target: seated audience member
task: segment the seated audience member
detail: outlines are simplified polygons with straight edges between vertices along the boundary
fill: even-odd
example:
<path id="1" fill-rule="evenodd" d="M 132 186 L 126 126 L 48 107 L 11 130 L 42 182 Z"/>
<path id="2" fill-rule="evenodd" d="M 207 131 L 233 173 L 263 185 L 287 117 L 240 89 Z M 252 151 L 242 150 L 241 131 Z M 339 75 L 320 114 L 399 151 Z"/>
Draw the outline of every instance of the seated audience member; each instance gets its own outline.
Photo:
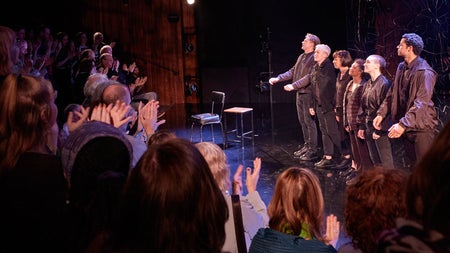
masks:
<path id="1" fill-rule="evenodd" d="M 379 252 L 449 252 L 450 246 L 450 190 L 448 182 L 450 181 L 450 123 L 449 121 L 436 138 L 426 154 L 417 164 L 414 168 L 409 178 L 406 193 L 406 202 L 409 220 L 403 219 L 398 219 L 396 229 L 388 230 L 382 235 L 379 244 Z"/>
<path id="2" fill-rule="evenodd" d="M 176 134 L 173 132 L 169 130 L 165 129 L 162 129 L 157 131 L 149 137 L 147 141 L 147 145 L 158 144 L 160 144 L 168 140 L 172 139 L 177 138 Z"/>
<path id="3" fill-rule="evenodd" d="M 253 238 L 249 251 L 250 253 L 281 252 L 336 252 L 335 246 L 339 236 L 339 223 L 334 215 L 329 215 L 327 219 L 326 232 L 324 236 L 322 233 L 322 226 L 324 222 L 324 201 L 319 180 L 315 174 L 308 169 L 296 167 L 290 167 L 281 173 L 277 179 L 273 195 L 268 207 L 269 223 L 269 228 L 261 228 Z"/>
<path id="4" fill-rule="evenodd" d="M 269 219 L 267 213 L 267 208 L 256 189 L 257 184 L 261 167 L 261 159 L 257 157 L 254 161 L 254 170 L 252 174 L 251 168 L 247 168 L 247 172 L 246 183 L 249 195 L 240 197 L 241 202 L 242 216 L 246 244 L 246 248 L 249 248 L 252 239 L 260 227 L 267 227 Z M 233 213 L 231 197 L 229 191 L 231 187 L 230 182 L 230 171 L 225 152 L 216 144 L 209 142 L 200 142 L 195 145 L 205 158 L 218 185 L 224 195 L 228 205 L 229 213 Z M 238 252 L 233 215 L 231 215 L 225 226 L 226 232 L 226 240 L 222 251 L 234 253 Z M 234 177 L 239 189 L 235 189 L 239 192 L 233 192 L 233 194 L 240 194 L 240 190 L 242 183 L 240 178 L 243 168 L 241 164 Z"/>
<path id="5" fill-rule="evenodd" d="M 123 193 L 117 222 L 103 248 L 103 252 L 137 252 L 220 253 L 225 240 L 225 223 L 229 215 L 225 199 L 212 174 L 206 161 L 196 147 L 187 140 L 181 138 L 169 139 L 161 144 L 150 145 L 135 168 L 130 173 Z"/>
<path id="6" fill-rule="evenodd" d="M 145 151 L 147 150 L 147 146 L 146 142 L 149 136 L 153 134 L 161 124 L 165 123 L 165 120 L 157 120 L 157 110 L 159 106 L 159 102 L 151 100 L 144 106 L 140 103 L 137 114 L 139 114 L 131 124 L 138 124 L 137 128 L 138 130 L 132 135 L 126 135 L 133 147 L 133 168 L 137 162 Z M 133 117 L 136 113 L 131 107 L 131 97 L 127 86 L 117 82 L 113 82 L 104 89 L 102 96 L 102 102 L 106 105 L 117 104 L 117 101 L 127 106 L 127 116 Z M 129 129 L 129 124 L 124 124 L 120 126 L 115 126 L 122 130 L 125 134 Z"/>
<path id="7" fill-rule="evenodd" d="M 102 232 L 110 230 L 111 220 L 117 208 L 120 194 L 131 166 L 132 156 L 132 149 L 131 145 L 122 132 L 113 126 L 99 121 L 88 121 L 71 133 L 62 149 L 61 157 L 64 170 L 70 184 L 69 195 L 70 206 L 71 240 L 71 252 L 84 252 L 90 243 L 95 244 L 95 240 L 103 236 Z"/>
<path id="8" fill-rule="evenodd" d="M 0 26 L 0 54 L 2 57 L 0 63 L 0 84 L 8 74 L 13 73 L 13 68 L 15 59 L 13 54 L 14 48 L 16 45 L 16 34 L 12 28 L 4 26 Z"/>
<path id="9" fill-rule="evenodd" d="M 345 227 L 348 235 L 352 241 L 339 247 L 338 253 L 363 253 L 376 252 L 377 246 L 377 240 L 381 232 L 385 229 L 395 227 L 395 221 L 397 217 L 406 217 L 406 212 L 405 195 L 408 176 L 406 171 L 398 169 L 388 169 L 381 167 L 376 167 L 369 170 L 364 170 L 355 178 L 355 182 L 347 187 L 346 192 L 346 200 L 344 212 Z"/>
<path id="10" fill-rule="evenodd" d="M 2 86 L 0 86 L 0 113 L 2 117 L 0 124 L 0 252 L 66 252 L 65 243 L 66 235 L 66 201 L 67 187 L 60 161 L 55 152 L 58 138 L 57 113 L 57 108 L 55 104 L 55 93 L 50 82 L 46 79 L 23 75 L 10 74 L 6 76 Z"/>
<path id="11" fill-rule="evenodd" d="M 103 83 L 105 83 L 109 82 L 109 80 L 105 74 L 99 73 L 93 73 L 95 74 L 90 75 L 87 80 L 83 88 L 84 100 L 82 104 L 85 108 L 90 107 L 97 102 L 101 100 L 101 93 L 97 95 L 96 91 L 97 87 Z"/>

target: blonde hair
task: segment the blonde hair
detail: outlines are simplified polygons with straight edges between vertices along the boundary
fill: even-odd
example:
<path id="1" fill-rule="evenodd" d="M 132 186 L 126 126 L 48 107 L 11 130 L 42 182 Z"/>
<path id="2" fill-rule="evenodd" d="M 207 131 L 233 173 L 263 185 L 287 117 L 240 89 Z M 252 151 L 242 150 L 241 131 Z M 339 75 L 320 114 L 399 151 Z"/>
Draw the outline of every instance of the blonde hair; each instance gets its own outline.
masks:
<path id="1" fill-rule="evenodd" d="M 203 156 L 208 164 L 215 180 L 222 191 L 227 191 L 231 188 L 230 177 L 230 173 L 229 166 L 227 162 L 227 158 L 225 153 L 218 145 L 211 142 L 202 142 L 194 144 Z"/>

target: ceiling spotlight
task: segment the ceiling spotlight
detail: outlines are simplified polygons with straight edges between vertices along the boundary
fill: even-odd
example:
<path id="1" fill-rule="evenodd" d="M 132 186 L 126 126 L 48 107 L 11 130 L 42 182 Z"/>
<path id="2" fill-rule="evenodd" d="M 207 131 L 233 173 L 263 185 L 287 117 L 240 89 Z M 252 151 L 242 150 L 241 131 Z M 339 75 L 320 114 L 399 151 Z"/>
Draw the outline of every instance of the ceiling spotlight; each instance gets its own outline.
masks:
<path id="1" fill-rule="evenodd" d="M 187 2 L 190 6 L 191 5 L 195 3 L 195 0 L 187 0 Z"/>

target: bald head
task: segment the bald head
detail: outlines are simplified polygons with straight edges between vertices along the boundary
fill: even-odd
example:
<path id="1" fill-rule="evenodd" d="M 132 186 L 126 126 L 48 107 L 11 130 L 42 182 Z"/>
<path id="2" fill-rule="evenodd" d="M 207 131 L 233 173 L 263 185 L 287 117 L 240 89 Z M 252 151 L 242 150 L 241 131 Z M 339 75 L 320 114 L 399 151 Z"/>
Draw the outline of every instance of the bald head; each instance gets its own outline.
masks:
<path id="1" fill-rule="evenodd" d="M 105 88 L 102 95 L 102 99 L 103 103 L 108 104 L 115 103 L 118 99 L 122 102 L 126 102 L 124 103 L 128 105 L 131 103 L 131 99 L 130 92 L 127 86 L 120 83 L 114 83 Z"/>

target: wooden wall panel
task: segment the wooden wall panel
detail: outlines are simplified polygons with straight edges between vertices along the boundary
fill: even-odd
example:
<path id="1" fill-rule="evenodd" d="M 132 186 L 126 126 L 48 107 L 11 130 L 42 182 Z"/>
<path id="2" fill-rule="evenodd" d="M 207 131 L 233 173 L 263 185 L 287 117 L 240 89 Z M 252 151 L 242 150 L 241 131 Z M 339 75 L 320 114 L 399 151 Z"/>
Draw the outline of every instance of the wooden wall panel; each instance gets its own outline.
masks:
<path id="1" fill-rule="evenodd" d="M 192 54 L 188 59 L 184 57 L 184 25 L 183 20 L 187 21 L 190 30 L 195 32 L 194 13 L 183 8 L 184 0 L 124 0 L 120 1 L 98 0 L 85 2 L 86 9 L 82 18 L 83 26 L 92 28 L 92 32 L 101 31 L 107 40 L 116 40 L 122 54 L 126 56 L 121 63 L 135 61 L 143 72 L 149 77 L 144 90 L 149 91 L 156 91 L 162 104 L 169 105 L 186 102 L 185 89 L 185 69 L 189 71 L 189 75 L 194 75 L 198 72 L 196 54 Z M 186 13 L 193 17 L 182 17 Z M 185 61 L 190 65 L 187 69 Z"/>

